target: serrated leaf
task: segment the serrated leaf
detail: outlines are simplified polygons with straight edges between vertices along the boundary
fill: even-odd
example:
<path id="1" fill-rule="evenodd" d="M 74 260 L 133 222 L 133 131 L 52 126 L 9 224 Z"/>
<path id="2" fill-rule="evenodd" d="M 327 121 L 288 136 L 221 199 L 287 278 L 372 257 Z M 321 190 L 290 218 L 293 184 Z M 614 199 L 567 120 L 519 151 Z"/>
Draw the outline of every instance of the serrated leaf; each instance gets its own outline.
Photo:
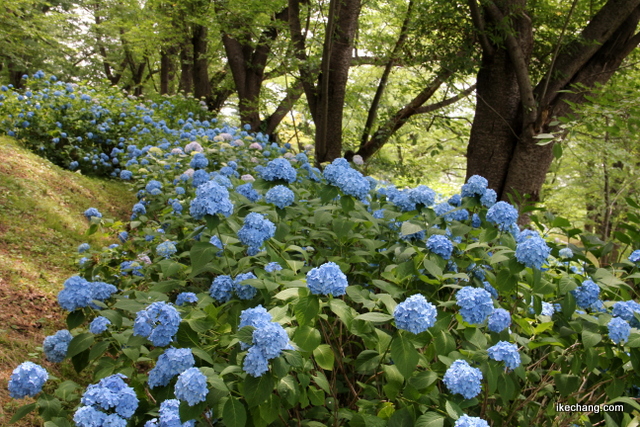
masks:
<path id="1" fill-rule="evenodd" d="M 312 321 L 317 315 L 319 311 L 319 301 L 317 296 L 313 295 L 309 295 L 304 297 L 300 297 L 299 301 L 295 304 L 294 308 L 294 312 L 299 325 L 301 326 L 310 325 Z"/>
<path id="2" fill-rule="evenodd" d="M 254 377 L 250 375 L 247 375 L 244 381 L 244 396 L 247 402 L 249 409 L 259 405 L 267 400 L 273 391 L 275 384 L 272 374 L 266 373 L 259 377 Z"/>
<path id="3" fill-rule="evenodd" d="M 384 323 L 390 321 L 394 317 L 391 315 L 382 313 L 374 312 L 370 312 L 368 313 L 364 313 L 359 315 L 355 317 L 355 320 L 360 320 L 369 321 L 375 323 Z"/>
<path id="4" fill-rule="evenodd" d="M 94 342 L 94 335 L 88 332 L 80 334 L 73 338 L 69 344 L 67 352 L 67 357 L 71 358 L 72 357 L 88 349 Z"/>
<path id="5" fill-rule="evenodd" d="M 333 368 L 335 357 L 333 352 L 330 346 L 326 344 L 320 344 L 317 348 L 313 350 L 313 355 L 316 362 L 319 367 L 323 369 L 331 371 Z"/>
<path id="6" fill-rule="evenodd" d="M 35 409 L 37 405 L 36 403 L 30 403 L 32 404 L 25 405 L 19 408 L 12 417 L 10 421 L 11 424 L 15 423 L 26 416 L 27 415 Z"/>
<path id="7" fill-rule="evenodd" d="M 414 372 L 419 360 L 419 355 L 411 341 L 402 335 L 398 335 L 393 340 L 391 344 L 390 354 L 399 372 L 406 378 L 410 378 Z"/>
<path id="8" fill-rule="evenodd" d="M 415 427 L 443 427 L 445 418 L 439 414 L 432 412 L 428 412 L 422 415 L 416 420 Z"/>
<path id="9" fill-rule="evenodd" d="M 247 417 L 246 411 L 244 406 L 236 397 L 230 397 L 224 405 L 222 413 L 222 417 L 224 422 L 226 426 L 231 427 L 243 427 L 246 425 Z"/>

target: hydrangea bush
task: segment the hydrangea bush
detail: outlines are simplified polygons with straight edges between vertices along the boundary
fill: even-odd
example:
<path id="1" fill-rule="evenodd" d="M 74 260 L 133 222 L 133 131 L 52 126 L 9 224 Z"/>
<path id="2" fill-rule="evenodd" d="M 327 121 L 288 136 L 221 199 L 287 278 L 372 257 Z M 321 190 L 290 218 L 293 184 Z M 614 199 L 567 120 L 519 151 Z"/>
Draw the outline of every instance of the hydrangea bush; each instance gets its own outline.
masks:
<path id="1" fill-rule="evenodd" d="M 114 155 L 127 173 L 121 175 L 138 197 L 129 222 L 119 223 L 90 212 L 87 232 L 111 235 L 112 246 L 84 248 L 79 274 L 66 280 L 58 301 L 68 312 L 66 330 L 45 341 L 46 359 L 69 364 L 92 379 L 88 385 L 48 377 L 43 368 L 29 361 L 17 367 L 8 385 L 13 397 L 36 396 L 37 401 L 18 410 L 13 421 L 36 409 L 50 426 L 90 425 L 155 426 L 176 425 L 273 426 L 434 426 L 629 425 L 632 411 L 640 410 L 636 398 L 640 377 L 640 304 L 636 303 L 637 258 L 605 270 L 592 262 L 588 248 L 555 243 L 543 237 L 552 229 L 519 230 L 517 208 L 497 200 L 482 177 L 472 177 L 457 196 L 444 198 L 425 186 L 403 190 L 365 176 L 342 158 L 320 170 L 311 165 L 308 154 L 229 126 L 217 128 L 188 120 L 192 129 L 178 134 L 166 132 L 168 143 L 131 132 L 129 146 Z M 624 404 L 625 412 L 567 413 L 556 411 L 556 404 Z"/>

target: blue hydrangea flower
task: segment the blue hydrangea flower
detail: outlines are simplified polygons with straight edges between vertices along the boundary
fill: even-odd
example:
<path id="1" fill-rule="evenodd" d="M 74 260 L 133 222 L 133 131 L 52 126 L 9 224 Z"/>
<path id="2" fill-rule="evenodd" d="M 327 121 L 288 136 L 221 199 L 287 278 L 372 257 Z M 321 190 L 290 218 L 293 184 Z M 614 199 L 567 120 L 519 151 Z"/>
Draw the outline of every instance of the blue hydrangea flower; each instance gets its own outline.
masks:
<path id="1" fill-rule="evenodd" d="M 88 208 L 84 213 L 84 216 L 89 220 L 90 220 L 95 217 L 96 218 L 102 218 L 102 214 L 95 208 L 91 207 L 92 208 Z"/>
<path id="2" fill-rule="evenodd" d="M 484 420 L 478 417 L 471 417 L 465 414 L 464 414 L 455 422 L 454 427 L 489 427 L 489 424 Z"/>
<path id="3" fill-rule="evenodd" d="M 196 190 L 196 197 L 190 202 L 190 213 L 193 218 L 197 220 L 201 219 L 206 215 L 214 215 L 218 213 L 222 214 L 227 217 L 233 213 L 233 204 L 230 200 L 228 190 L 222 186 L 213 181 L 209 181 L 199 186 Z"/>
<path id="4" fill-rule="evenodd" d="M 215 278 L 212 283 L 210 287 L 209 292 L 210 296 L 220 303 L 224 303 L 228 301 L 232 298 L 234 287 L 234 281 L 230 276 L 226 275 L 220 275 Z"/>
<path id="5" fill-rule="evenodd" d="M 489 330 L 494 332 L 499 333 L 511 326 L 511 315 L 507 310 L 500 308 L 494 310 L 492 314 L 489 316 L 488 325 Z"/>
<path id="6" fill-rule="evenodd" d="M 127 231 L 123 231 L 118 234 L 118 237 L 121 242 L 121 243 L 125 243 L 127 241 L 128 237 L 128 233 Z"/>
<path id="7" fill-rule="evenodd" d="M 325 295 L 340 296 L 345 294 L 348 284 L 346 275 L 341 271 L 338 265 L 333 262 L 327 262 L 319 267 L 311 269 L 306 276 L 307 284 L 312 294 L 320 295 L 319 294 Z"/>
<path id="8" fill-rule="evenodd" d="M 224 249 L 224 245 L 218 236 L 215 235 L 210 238 L 209 243 L 213 245 L 219 249 Z"/>
<path id="9" fill-rule="evenodd" d="M 472 227 L 477 228 L 478 228 L 481 226 L 482 222 L 478 214 L 474 213 L 472 216 L 472 220 L 471 223 Z"/>
<path id="10" fill-rule="evenodd" d="M 61 307 L 67 311 L 71 311 L 88 306 L 92 299 L 92 292 L 91 288 L 86 280 L 79 276 L 73 276 L 64 282 L 64 289 L 58 293 L 58 301 Z"/>
<path id="11" fill-rule="evenodd" d="M 455 207 L 457 207 L 461 206 L 462 199 L 460 194 L 454 194 L 454 195 L 450 197 L 447 201 L 449 204 Z"/>
<path id="12" fill-rule="evenodd" d="M 134 390 L 125 383 L 123 379 L 128 378 L 121 374 L 114 374 L 99 381 L 99 383 L 89 385 L 81 400 L 82 405 L 74 417 L 76 424 L 83 427 L 118 425 L 122 425 L 116 418 L 128 419 L 133 415 L 137 408 L 139 403 Z M 120 424 L 111 424 L 104 422 L 104 424 L 95 424 L 90 415 L 104 419 L 111 417 Z M 91 407 L 94 411 L 82 408 Z"/>
<path id="13" fill-rule="evenodd" d="M 426 243 L 427 248 L 432 252 L 440 256 L 446 260 L 450 259 L 453 251 L 453 243 L 445 236 L 436 234 L 429 237 Z"/>
<path id="14" fill-rule="evenodd" d="M 15 399 L 21 399 L 28 396 L 33 397 L 41 391 L 44 384 L 48 379 L 48 372 L 41 366 L 29 361 L 28 361 L 21 364 L 13 370 L 12 374 L 8 383 L 8 389 L 11 397 Z"/>
<path id="15" fill-rule="evenodd" d="M 262 197 L 253 187 L 251 182 L 240 185 L 235 188 L 235 191 L 239 194 L 245 197 L 254 203 L 260 200 Z"/>
<path id="16" fill-rule="evenodd" d="M 259 377 L 268 371 L 268 361 L 257 346 L 252 346 L 249 350 L 243 362 L 243 370 L 253 377 Z"/>
<path id="17" fill-rule="evenodd" d="M 562 259 L 563 258 L 569 259 L 573 257 L 573 253 L 571 249 L 569 248 L 564 248 L 559 251 L 559 255 Z"/>
<path id="18" fill-rule="evenodd" d="M 120 271 L 123 276 L 129 274 L 129 273 L 136 276 L 144 277 L 144 275 L 140 270 L 144 267 L 136 261 L 125 261 L 120 264 Z"/>
<path id="19" fill-rule="evenodd" d="M 423 332 L 435 324 L 437 315 L 436 309 L 434 305 L 426 300 L 425 297 L 419 294 L 415 294 L 396 306 L 393 314 L 396 322 L 396 327 L 410 332 L 416 334 Z"/>
<path id="20" fill-rule="evenodd" d="M 295 181 L 297 177 L 297 173 L 288 160 L 283 158 L 278 158 L 268 162 L 266 167 L 256 167 L 260 177 L 268 181 L 284 180 L 289 183 L 291 183 Z"/>
<path id="21" fill-rule="evenodd" d="M 161 194 L 162 185 L 163 184 L 156 180 L 150 180 L 145 187 L 146 192 L 150 194 L 151 195 L 157 195 Z"/>
<path id="22" fill-rule="evenodd" d="M 160 256 L 164 257 L 166 259 L 170 258 L 171 256 L 177 252 L 177 249 L 175 245 L 178 242 L 172 241 L 165 241 L 157 246 L 156 249 L 156 253 Z"/>
<path id="23" fill-rule="evenodd" d="M 126 180 L 130 180 L 132 177 L 132 172 L 128 170 L 122 170 L 119 175 L 121 179 Z"/>
<path id="24" fill-rule="evenodd" d="M 638 328 L 640 327 L 640 322 L 635 318 L 634 314 L 635 312 L 640 313 L 640 304 L 633 300 L 627 301 L 621 301 L 617 302 L 613 305 L 612 312 L 612 316 L 620 317 L 630 323 L 631 326 Z"/>
<path id="25" fill-rule="evenodd" d="M 292 190 L 282 185 L 277 185 L 272 188 L 266 193 L 265 198 L 265 202 L 272 204 L 281 209 L 291 205 L 295 201 L 295 196 Z"/>
<path id="26" fill-rule="evenodd" d="M 492 207 L 496 202 L 497 200 L 497 196 L 496 192 L 492 189 L 487 188 L 484 193 L 480 199 L 480 201 L 482 205 L 488 208 Z"/>
<path id="27" fill-rule="evenodd" d="M 252 342 L 261 352 L 264 357 L 269 360 L 279 356 L 284 349 L 290 348 L 289 343 L 289 338 L 285 330 L 279 323 L 273 322 L 262 323 L 253 331 Z"/>
<path id="28" fill-rule="evenodd" d="M 208 392 L 206 376 L 196 367 L 191 367 L 180 374 L 174 388 L 175 396 L 179 399 L 187 402 L 189 406 L 193 406 L 201 402 L 205 401 Z"/>
<path id="29" fill-rule="evenodd" d="M 82 243 L 82 244 L 78 246 L 78 253 L 83 253 L 89 250 L 90 250 L 90 245 L 87 243 Z"/>
<path id="30" fill-rule="evenodd" d="M 194 172 L 192 178 L 192 186 L 198 188 L 202 185 L 210 181 L 210 176 L 208 172 L 203 169 L 199 169 Z"/>
<path id="31" fill-rule="evenodd" d="M 174 337 L 178 330 L 181 319 L 178 311 L 170 304 L 163 302 L 154 302 L 145 309 L 137 312 L 134 324 L 134 335 L 147 337 L 154 345 L 160 347 L 168 345 L 173 341 Z"/>
<path id="32" fill-rule="evenodd" d="M 504 341 L 500 341 L 495 345 L 487 349 L 490 358 L 496 361 L 504 361 L 507 370 L 513 370 L 517 368 L 521 364 L 521 360 L 517 345 Z"/>
<path id="33" fill-rule="evenodd" d="M 271 273 L 278 271 L 280 271 L 283 269 L 281 265 L 277 262 L 269 262 L 265 267 L 265 271 Z"/>
<path id="34" fill-rule="evenodd" d="M 190 420 L 183 423 L 181 421 L 179 411 L 180 401 L 176 399 L 167 399 L 161 403 L 159 411 L 159 419 L 155 418 L 147 422 L 144 427 L 195 427 L 195 420 Z"/>
<path id="35" fill-rule="evenodd" d="M 365 200 L 370 191 L 370 183 L 360 172 L 348 166 L 341 168 L 340 172 L 335 180 L 332 184 L 336 186 L 346 195 L 352 196 L 360 200 Z"/>
<path id="36" fill-rule="evenodd" d="M 136 203 L 133 207 L 132 212 L 133 214 L 132 219 L 136 218 L 138 215 L 142 215 L 146 214 L 146 210 L 145 206 L 141 203 Z"/>
<path id="37" fill-rule="evenodd" d="M 471 324 L 479 324 L 485 321 L 485 320 L 494 310 L 491 294 L 484 289 L 468 286 L 459 290 L 455 295 L 457 303 L 457 305 L 461 307 L 460 313 L 464 321 Z"/>
<path id="38" fill-rule="evenodd" d="M 185 304 L 186 303 L 194 303 L 198 302 L 198 299 L 195 293 L 191 292 L 181 292 L 177 297 L 176 301 L 176 305 L 181 306 Z"/>
<path id="39" fill-rule="evenodd" d="M 472 175 L 467 181 L 461 188 L 461 197 L 472 197 L 476 195 L 483 196 L 488 186 L 488 181 L 484 177 L 477 175 Z"/>
<path id="40" fill-rule="evenodd" d="M 498 226 L 501 231 L 507 231 L 514 225 L 515 225 L 518 218 L 518 213 L 517 209 L 507 202 L 501 201 L 495 204 L 487 211 L 486 220 Z"/>
<path id="41" fill-rule="evenodd" d="M 209 164 L 208 160 L 204 154 L 198 152 L 193 156 L 191 161 L 190 163 L 190 167 L 194 169 L 202 169 L 206 168 Z"/>
<path id="42" fill-rule="evenodd" d="M 255 212 L 250 212 L 244 219 L 244 224 L 237 234 L 241 242 L 251 248 L 257 249 L 262 247 L 263 243 L 274 236 L 276 228 L 274 224 L 263 215 Z"/>
<path id="43" fill-rule="evenodd" d="M 240 317 L 240 323 L 237 329 L 240 329 L 246 326 L 252 326 L 258 328 L 267 324 L 272 321 L 272 317 L 261 304 L 255 307 L 247 309 L 242 311 Z"/>
<path id="44" fill-rule="evenodd" d="M 595 303 L 599 298 L 600 289 L 598 285 L 591 280 L 584 280 L 582 285 L 571 291 L 576 300 L 576 304 L 580 307 L 585 309 Z"/>
<path id="45" fill-rule="evenodd" d="M 497 299 L 498 299 L 499 295 L 496 289 L 487 281 L 483 281 L 484 289 L 491 294 L 492 298 Z"/>
<path id="46" fill-rule="evenodd" d="M 640 262 L 640 249 L 632 252 L 628 259 L 633 263 L 637 263 Z"/>
<path id="47" fill-rule="evenodd" d="M 630 334 L 631 328 L 629 324 L 623 319 L 619 317 L 613 317 L 608 324 L 608 334 L 612 341 L 616 344 L 620 344 L 628 340 Z"/>
<path id="48" fill-rule="evenodd" d="M 154 368 L 149 373 L 148 383 L 150 388 L 154 388 L 160 386 L 167 386 L 173 377 L 196 365 L 191 348 L 182 348 L 178 349 L 173 347 L 169 347 L 160 355 Z"/>
<path id="49" fill-rule="evenodd" d="M 546 241 L 540 237 L 534 236 L 522 239 L 522 236 L 518 236 L 518 242 L 516 248 L 515 256 L 518 261 L 528 267 L 539 270 L 546 261 L 551 251 L 551 248 L 547 246 Z"/>
<path id="50" fill-rule="evenodd" d="M 249 272 L 248 273 L 238 274 L 234 280 L 234 290 L 239 299 L 244 300 L 248 300 L 253 298 L 257 293 L 257 289 L 252 286 L 247 284 L 243 286 L 242 282 L 249 279 L 258 279 L 253 273 Z"/>
<path id="51" fill-rule="evenodd" d="M 473 368 L 464 360 L 459 359 L 459 360 L 454 361 L 445 373 L 443 381 L 448 390 L 452 393 L 461 395 L 466 399 L 471 399 L 477 396 L 481 391 L 481 381 L 483 380 L 483 376 L 481 372 L 478 368 Z"/>
<path id="52" fill-rule="evenodd" d="M 89 329 L 91 333 L 95 334 L 99 334 L 107 330 L 108 325 L 110 325 L 111 321 L 105 317 L 101 316 L 97 316 L 90 324 Z"/>
<path id="53" fill-rule="evenodd" d="M 555 309 L 553 305 L 553 304 L 546 302 L 542 302 L 542 306 L 541 315 L 550 316 L 551 316 L 555 313 Z"/>

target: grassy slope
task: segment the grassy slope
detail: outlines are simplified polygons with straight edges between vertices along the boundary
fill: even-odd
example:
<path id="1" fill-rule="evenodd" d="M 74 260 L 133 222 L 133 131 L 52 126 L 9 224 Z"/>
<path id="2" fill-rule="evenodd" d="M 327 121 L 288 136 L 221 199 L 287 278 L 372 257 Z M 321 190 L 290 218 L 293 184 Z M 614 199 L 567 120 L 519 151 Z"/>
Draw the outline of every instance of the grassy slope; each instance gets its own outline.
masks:
<path id="1" fill-rule="evenodd" d="M 44 366 L 51 374 L 58 376 L 61 370 L 71 370 L 68 361 L 59 366 L 46 362 L 38 348 L 45 337 L 64 327 L 64 312 L 57 306 L 56 295 L 65 280 L 76 272 L 75 266 L 78 258 L 77 246 L 85 241 L 97 248 L 113 243 L 116 239 L 102 236 L 83 236 L 88 227 L 82 212 L 89 207 L 96 207 L 105 217 L 126 219 L 136 198 L 120 183 L 90 178 L 60 168 L 23 148 L 11 138 L 0 137 L 0 425 L 8 425 L 10 417 L 16 408 L 33 400 L 15 401 L 8 396 L 7 383 L 14 368 L 25 360 L 31 360 Z M 36 419 L 28 417 L 20 425 L 40 425 Z"/>

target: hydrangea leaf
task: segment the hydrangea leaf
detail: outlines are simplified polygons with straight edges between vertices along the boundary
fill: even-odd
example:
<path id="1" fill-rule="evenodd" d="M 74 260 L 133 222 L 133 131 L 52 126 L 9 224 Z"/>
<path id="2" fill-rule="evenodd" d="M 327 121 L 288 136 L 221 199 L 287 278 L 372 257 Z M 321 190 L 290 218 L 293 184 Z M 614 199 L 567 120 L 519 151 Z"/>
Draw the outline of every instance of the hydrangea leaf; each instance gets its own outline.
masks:
<path id="1" fill-rule="evenodd" d="M 326 344 L 320 344 L 317 348 L 313 350 L 313 355 L 316 362 L 321 368 L 327 370 L 331 371 L 333 368 L 335 357 L 333 352 L 330 346 Z"/>
<path id="2" fill-rule="evenodd" d="M 390 355 L 399 371 L 405 378 L 410 378 L 414 372 L 419 360 L 419 355 L 412 342 L 407 338 L 402 335 L 398 335 L 393 340 L 391 344 Z"/>
<path id="3" fill-rule="evenodd" d="M 267 400 L 273 391 L 275 383 L 272 374 L 267 373 L 259 377 L 254 377 L 250 375 L 247 375 L 244 381 L 244 396 L 249 408 L 252 408 L 259 405 Z"/>

